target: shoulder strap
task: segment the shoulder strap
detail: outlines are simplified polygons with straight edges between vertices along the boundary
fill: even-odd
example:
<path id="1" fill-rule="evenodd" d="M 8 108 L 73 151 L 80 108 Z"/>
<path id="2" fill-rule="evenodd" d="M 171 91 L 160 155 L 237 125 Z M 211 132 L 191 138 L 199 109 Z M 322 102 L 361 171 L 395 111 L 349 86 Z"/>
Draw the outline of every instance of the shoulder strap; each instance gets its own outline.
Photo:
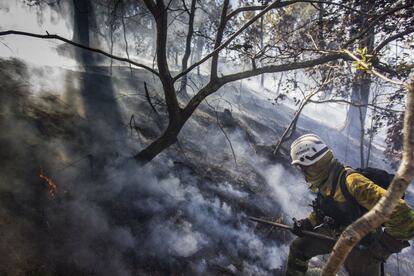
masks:
<path id="1" fill-rule="evenodd" d="M 333 198 L 335 194 L 339 178 L 347 171 L 343 171 L 345 172 L 340 173 L 337 175 L 336 176 L 332 184 L 331 189 L 329 196 L 331 198 Z"/>
<path id="2" fill-rule="evenodd" d="M 361 207 L 360 205 L 357 201 L 352 195 L 349 191 L 347 186 L 346 183 L 346 177 L 353 173 L 358 173 L 358 172 L 352 169 L 346 169 L 346 170 L 342 175 L 340 181 L 340 185 L 341 191 L 344 196 L 346 200 L 356 207 L 359 211 Z"/>
<path id="3" fill-rule="evenodd" d="M 331 189 L 329 196 L 329 198 L 333 198 L 335 194 L 337 186 L 339 176 L 340 175 L 336 176 L 332 184 Z"/>

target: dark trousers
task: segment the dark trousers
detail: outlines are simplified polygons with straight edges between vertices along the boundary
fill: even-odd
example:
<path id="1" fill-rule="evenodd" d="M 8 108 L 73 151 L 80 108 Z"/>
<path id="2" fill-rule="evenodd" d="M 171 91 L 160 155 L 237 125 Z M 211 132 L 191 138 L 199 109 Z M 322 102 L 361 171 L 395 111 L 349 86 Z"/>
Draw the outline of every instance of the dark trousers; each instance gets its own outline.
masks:
<path id="1" fill-rule="evenodd" d="M 320 239 L 305 237 L 300 237 L 291 242 L 286 272 L 286 276 L 302 276 L 306 274 L 309 260 L 313 257 L 330 253 L 334 245 L 334 242 Z M 348 256 L 344 265 L 350 276 L 376 276 L 380 275 L 380 267 L 381 261 L 373 256 L 368 249 L 360 249 L 355 247 Z M 323 231 L 317 231 L 326 234 L 327 233 Z"/>

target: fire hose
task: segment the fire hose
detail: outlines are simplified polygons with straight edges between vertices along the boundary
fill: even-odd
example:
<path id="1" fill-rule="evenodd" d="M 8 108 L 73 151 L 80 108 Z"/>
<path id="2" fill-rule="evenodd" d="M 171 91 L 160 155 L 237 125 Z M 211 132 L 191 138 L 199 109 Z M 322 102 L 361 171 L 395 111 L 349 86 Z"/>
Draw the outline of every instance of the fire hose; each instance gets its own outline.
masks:
<path id="1" fill-rule="evenodd" d="M 253 221 L 265 224 L 284 229 L 292 231 L 293 230 L 293 226 L 291 226 L 275 222 L 259 218 L 255 217 L 249 216 L 249 219 Z M 303 235 L 315 238 L 336 242 L 336 239 L 327 235 L 322 234 L 311 231 L 306 230 L 302 230 Z"/>

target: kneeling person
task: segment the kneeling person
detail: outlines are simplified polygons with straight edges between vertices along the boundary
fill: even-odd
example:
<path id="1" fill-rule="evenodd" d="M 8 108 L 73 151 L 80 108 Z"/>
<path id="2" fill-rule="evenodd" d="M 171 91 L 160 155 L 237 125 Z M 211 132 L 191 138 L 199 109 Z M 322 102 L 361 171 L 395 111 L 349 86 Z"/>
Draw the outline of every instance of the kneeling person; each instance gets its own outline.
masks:
<path id="1" fill-rule="evenodd" d="M 294 232 L 301 236 L 301 230 L 311 230 L 336 237 L 350 224 L 374 206 L 386 191 L 360 173 L 345 166 L 335 159 L 332 152 L 318 136 L 313 134 L 306 134 L 295 140 L 291 146 L 292 163 L 303 173 L 311 191 L 317 195 L 313 203 L 313 211 L 308 218 L 294 222 Z M 345 262 L 345 267 L 350 276 L 363 275 L 375 276 L 380 274 L 380 264 L 386 260 L 391 254 L 399 252 L 405 247 L 409 246 L 408 240 L 414 238 L 414 211 L 401 199 L 389 220 L 383 224 L 384 229 L 379 229 L 374 233 L 367 235 L 352 251 Z M 312 257 L 330 253 L 335 242 L 314 239 L 309 237 L 302 236 L 294 240 L 291 244 L 286 271 L 286 275 L 293 276 L 305 275 L 308 268 L 308 262 Z"/>

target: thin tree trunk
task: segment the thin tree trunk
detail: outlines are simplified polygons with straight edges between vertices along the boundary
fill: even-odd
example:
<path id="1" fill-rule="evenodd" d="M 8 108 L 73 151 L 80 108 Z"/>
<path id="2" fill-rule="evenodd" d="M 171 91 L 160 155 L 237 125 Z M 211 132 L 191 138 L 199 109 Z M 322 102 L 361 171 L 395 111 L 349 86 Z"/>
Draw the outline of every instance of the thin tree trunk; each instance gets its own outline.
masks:
<path id="1" fill-rule="evenodd" d="M 203 52 L 204 45 L 204 41 L 202 36 L 198 36 L 195 42 L 196 46 L 195 47 L 195 51 L 193 52 L 192 59 L 191 63 L 193 63 L 197 60 L 200 60 L 202 56 Z M 199 77 L 200 73 L 200 66 L 198 66 L 197 69 L 197 74 Z"/>
<path id="2" fill-rule="evenodd" d="M 90 26 L 91 6 L 90 0 L 73 0 L 74 14 L 74 21 L 73 36 L 72 40 L 85 46 L 89 47 L 90 43 L 90 39 L 89 32 Z M 81 62 L 82 64 L 86 65 L 92 63 L 92 57 L 91 52 L 86 50 L 80 49 L 75 50 L 77 60 Z"/>
<path id="3" fill-rule="evenodd" d="M 261 28 L 260 37 L 260 43 L 261 51 L 263 50 L 264 44 L 264 19 L 265 18 L 261 17 L 260 22 L 260 30 Z M 260 79 L 261 77 L 260 82 L 260 86 L 263 87 L 264 85 L 264 76 L 266 75 L 262 74 L 261 73 Z"/>
<path id="4" fill-rule="evenodd" d="M 324 27 L 323 21 L 324 11 L 324 7 L 323 3 L 318 3 L 318 10 L 319 8 L 318 15 L 318 38 L 319 48 L 322 50 L 326 49 L 325 48 L 325 44 L 323 27 Z"/>
<path id="5" fill-rule="evenodd" d="M 372 113 L 371 123 L 370 134 L 368 146 L 367 152 L 366 163 L 365 167 L 368 167 L 369 165 L 370 157 L 371 153 L 371 149 L 374 135 L 373 127 L 374 121 L 374 117 L 376 113 L 376 109 L 374 106 L 373 115 Z"/>
<path id="6" fill-rule="evenodd" d="M 227 21 L 227 19 L 226 18 L 230 0 L 224 0 L 221 15 L 220 21 L 216 36 L 214 48 L 215 50 L 219 48 L 222 43 L 223 36 Z M 219 52 L 217 52 L 212 55 L 210 79 L 213 80 L 217 79 L 218 67 Z"/>
<path id="7" fill-rule="evenodd" d="M 362 113 L 362 109 L 363 108 L 359 107 L 360 127 L 360 164 L 361 168 L 364 168 L 364 136 L 365 130 L 364 117 Z"/>
<path id="8" fill-rule="evenodd" d="M 273 155 L 277 155 L 283 143 L 290 139 L 293 134 L 296 127 L 297 122 L 303 109 L 309 101 L 316 93 L 314 93 L 309 96 L 303 100 L 299 108 L 295 113 L 294 117 L 287 128 L 285 130 L 274 149 L 273 154 Z"/>
<path id="9" fill-rule="evenodd" d="M 349 133 L 353 138 L 360 137 L 360 157 L 361 167 L 364 167 L 364 136 L 363 138 L 364 124 L 368 107 L 358 107 L 350 106 L 348 112 L 346 122 L 347 133 Z M 371 82 L 371 78 L 368 73 L 361 71 L 357 71 L 353 80 L 352 89 L 351 101 L 359 105 L 367 106 L 369 99 Z M 368 49 L 368 53 L 372 53 L 374 46 L 374 33 L 371 33 L 362 38 L 359 43 L 359 48 L 362 49 L 366 47 Z M 361 10 L 365 12 L 370 10 L 374 4 L 368 0 L 364 0 L 361 5 Z M 367 23 L 367 18 L 357 17 L 357 24 L 359 25 L 359 29 L 363 29 Z"/>
<path id="10" fill-rule="evenodd" d="M 324 84 L 323 82 L 320 87 L 315 91 L 311 93 L 306 97 L 303 99 L 298 110 L 296 112 L 293 119 L 292 120 L 289 125 L 284 132 L 281 137 L 273 152 L 274 155 L 277 155 L 283 143 L 290 139 L 294 132 L 296 128 L 297 122 L 302 111 L 305 106 L 311 101 L 312 97 L 316 95 L 318 93 L 323 89 L 324 89 L 327 84 L 329 80 L 324 80 Z M 328 72 L 328 77 L 330 73 L 331 72 Z"/>
<path id="11" fill-rule="evenodd" d="M 282 72 L 278 83 L 278 84 L 276 92 L 276 96 L 278 96 L 280 94 L 280 90 L 283 78 L 283 74 Z"/>
<path id="12" fill-rule="evenodd" d="M 126 5 L 123 1 L 122 3 L 122 7 L 123 13 L 121 16 L 121 20 L 123 28 L 123 35 L 125 46 L 125 51 L 128 59 L 130 59 L 129 51 L 129 47 L 127 37 L 127 31 L 124 16 L 126 14 L 126 10 L 125 5 Z M 130 76 L 133 77 L 133 73 L 132 66 L 129 62 Z"/>
<path id="13" fill-rule="evenodd" d="M 396 205 L 406 190 L 408 186 L 414 177 L 414 78 L 408 88 L 404 118 L 403 135 L 403 154 L 400 166 L 391 184 L 386 193 L 373 208 L 362 217 L 347 227 L 342 233 L 334 247 L 326 265 L 323 269 L 322 276 L 331 276 L 336 274 L 348 255 L 356 244 L 371 231 L 381 225 L 389 219 Z"/>
<path id="14" fill-rule="evenodd" d="M 191 5 L 189 12 L 189 22 L 188 33 L 187 33 L 185 49 L 184 55 L 182 61 L 182 71 L 186 70 L 188 66 L 188 62 L 191 52 L 191 44 L 192 38 L 194 31 L 194 22 L 195 12 L 196 0 L 192 0 Z M 180 93 L 181 93 L 186 96 L 187 94 L 187 75 L 184 75 L 181 79 L 180 89 Z"/>

